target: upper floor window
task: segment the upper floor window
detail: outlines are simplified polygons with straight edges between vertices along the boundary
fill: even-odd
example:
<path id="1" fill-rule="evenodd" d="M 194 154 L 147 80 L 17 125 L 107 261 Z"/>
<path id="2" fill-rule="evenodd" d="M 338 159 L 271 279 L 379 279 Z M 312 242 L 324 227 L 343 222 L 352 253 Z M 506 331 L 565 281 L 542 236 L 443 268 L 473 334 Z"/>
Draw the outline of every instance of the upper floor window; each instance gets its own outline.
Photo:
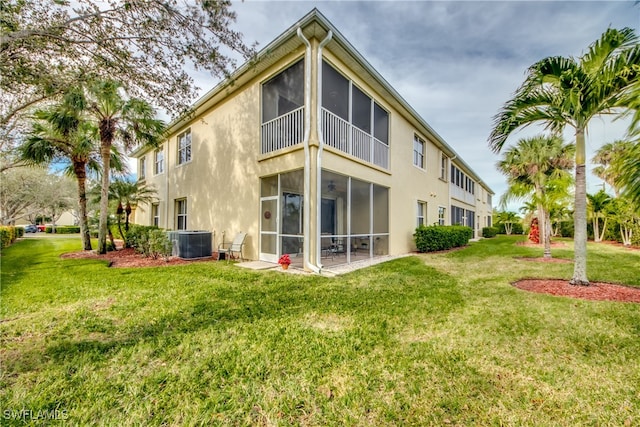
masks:
<path id="1" fill-rule="evenodd" d="M 187 199 L 177 199 L 175 203 L 176 219 L 176 230 L 187 230 Z"/>
<path id="2" fill-rule="evenodd" d="M 159 174 L 163 173 L 164 169 L 164 156 L 163 147 L 160 147 L 154 151 L 154 172 L 155 174 Z"/>
<path id="3" fill-rule="evenodd" d="M 448 159 L 446 155 L 442 152 L 441 151 L 440 168 L 440 179 L 447 181 L 447 165 Z"/>
<path id="4" fill-rule="evenodd" d="M 416 135 L 414 135 L 413 148 L 413 164 L 418 167 L 424 169 L 425 167 L 425 142 Z"/>
<path id="5" fill-rule="evenodd" d="M 422 201 L 418 201 L 417 204 L 417 226 L 421 226 L 426 225 L 426 223 L 427 203 Z"/>
<path id="6" fill-rule="evenodd" d="M 491 206 L 492 204 L 492 197 L 490 193 L 487 193 L 487 204 Z"/>
<path id="7" fill-rule="evenodd" d="M 138 178 L 140 179 L 144 179 L 146 175 L 146 158 L 144 155 L 141 159 L 140 157 L 139 165 Z"/>
<path id="8" fill-rule="evenodd" d="M 192 141 L 191 132 L 192 131 L 188 130 L 178 136 L 178 149 L 177 164 L 183 164 L 191 161 L 191 151 Z"/>
<path id="9" fill-rule="evenodd" d="M 300 60 L 289 67 L 262 85 L 262 123 L 265 123 L 299 108 L 304 106 L 304 61 Z"/>

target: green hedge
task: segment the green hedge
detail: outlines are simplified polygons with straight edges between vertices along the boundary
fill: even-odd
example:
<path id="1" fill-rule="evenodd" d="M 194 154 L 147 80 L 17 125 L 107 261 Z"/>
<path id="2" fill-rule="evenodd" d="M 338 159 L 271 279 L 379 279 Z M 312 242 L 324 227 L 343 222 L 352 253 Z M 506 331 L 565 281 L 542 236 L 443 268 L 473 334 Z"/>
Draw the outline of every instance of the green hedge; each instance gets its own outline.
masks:
<path id="1" fill-rule="evenodd" d="M 58 234 L 75 234 L 80 233 L 80 226 L 56 226 L 55 230 L 57 235 Z M 47 233 L 52 233 L 53 231 L 51 226 L 47 226 L 45 229 L 46 234 Z"/>
<path id="2" fill-rule="evenodd" d="M 473 236 L 473 231 L 470 227 L 462 226 L 446 226 L 435 225 L 431 226 L 423 226 L 417 227 L 414 236 L 414 241 L 419 252 L 429 252 L 445 250 L 466 245 Z"/>
<path id="3" fill-rule="evenodd" d="M 0 244 L 1 244 L 0 248 L 4 248 L 10 246 L 17 239 L 19 231 L 17 231 L 16 227 L 12 226 L 0 226 Z"/>
<path id="4" fill-rule="evenodd" d="M 482 236 L 485 238 L 490 238 L 495 237 L 498 233 L 498 228 L 492 227 L 484 227 L 482 230 Z"/>

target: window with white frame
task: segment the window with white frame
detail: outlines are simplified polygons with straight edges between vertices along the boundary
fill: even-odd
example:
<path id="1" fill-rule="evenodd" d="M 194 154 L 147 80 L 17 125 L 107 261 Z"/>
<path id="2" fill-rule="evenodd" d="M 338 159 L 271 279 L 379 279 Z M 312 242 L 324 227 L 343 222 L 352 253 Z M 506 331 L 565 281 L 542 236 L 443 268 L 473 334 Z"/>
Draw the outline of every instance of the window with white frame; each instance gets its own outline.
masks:
<path id="1" fill-rule="evenodd" d="M 151 224 L 154 226 L 159 227 L 159 203 L 153 203 L 151 206 Z"/>
<path id="2" fill-rule="evenodd" d="M 445 225 L 446 217 L 445 218 L 446 212 L 446 208 L 442 206 L 439 206 L 438 209 L 438 224 L 441 225 Z"/>
<path id="3" fill-rule="evenodd" d="M 489 193 L 487 193 L 487 203 L 490 207 L 492 204 L 492 195 Z"/>
<path id="4" fill-rule="evenodd" d="M 176 230 L 187 230 L 187 199 L 177 199 L 175 202 L 176 220 L 175 218 Z"/>
<path id="5" fill-rule="evenodd" d="M 191 161 L 191 155 L 192 137 L 190 129 L 183 133 L 178 136 L 178 144 L 177 164 L 183 164 Z"/>
<path id="6" fill-rule="evenodd" d="M 426 226 L 427 203 L 422 201 L 418 201 L 416 206 L 417 208 L 417 226 L 421 226 L 425 225 Z"/>
<path id="7" fill-rule="evenodd" d="M 440 168 L 440 179 L 447 181 L 447 172 L 448 168 L 447 165 L 448 161 L 448 157 L 442 152 L 441 151 Z"/>
<path id="8" fill-rule="evenodd" d="M 145 179 L 146 171 L 146 157 L 144 156 L 140 158 L 139 164 L 138 179 Z"/>
<path id="9" fill-rule="evenodd" d="M 154 171 L 155 175 L 163 173 L 164 169 L 164 155 L 163 148 L 162 146 L 160 147 L 154 151 Z"/>
<path id="10" fill-rule="evenodd" d="M 413 150 L 413 164 L 418 167 L 424 169 L 425 167 L 425 142 L 420 138 L 416 135 L 414 135 Z"/>

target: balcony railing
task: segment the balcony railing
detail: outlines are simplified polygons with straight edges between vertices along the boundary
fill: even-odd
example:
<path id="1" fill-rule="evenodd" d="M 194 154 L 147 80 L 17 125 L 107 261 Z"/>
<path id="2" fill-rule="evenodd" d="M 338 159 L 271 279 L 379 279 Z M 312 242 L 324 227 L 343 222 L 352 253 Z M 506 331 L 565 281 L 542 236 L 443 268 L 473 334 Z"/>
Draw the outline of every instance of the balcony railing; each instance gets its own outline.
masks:
<path id="1" fill-rule="evenodd" d="M 262 124 L 261 131 L 261 153 L 263 154 L 275 151 L 284 148 L 293 146 L 303 142 L 304 134 L 304 106 Z"/>
<path id="2" fill-rule="evenodd" d="M 389 164 L 389 146 L 371 135 L 361 130 L 338 116 L 323 108 L 322 111 L 322 130 L 325 144 L 358 158 L 387 169 Z"/>

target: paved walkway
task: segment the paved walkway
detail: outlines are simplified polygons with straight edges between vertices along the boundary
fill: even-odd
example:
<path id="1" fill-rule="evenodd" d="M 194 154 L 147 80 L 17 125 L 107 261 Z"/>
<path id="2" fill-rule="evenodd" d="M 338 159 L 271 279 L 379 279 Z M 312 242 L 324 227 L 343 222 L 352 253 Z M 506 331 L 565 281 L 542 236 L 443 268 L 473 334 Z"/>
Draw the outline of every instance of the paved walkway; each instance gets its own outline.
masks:
<path id="1" fill-rule="evenodd" d="M 411 254 L 403 254 L 399 255 L 392 255 L 380 256 L 354 262 L 350 264 L 346 264 L 331 266 L 330 268 L 322 269 L 321 274 L 324 276 L 332 277 L 385 262 L 395 259 L 413 255 Z M 305 275 L 314 274 L 300 268 L 290 267 L 286 270 L 283 270 L 278 264 L 261 261 L 248 261 L 235 264 L 239 267 L 255 270 L 268 270 L 277 271 L 288 274 L 301 274 Z"/>

